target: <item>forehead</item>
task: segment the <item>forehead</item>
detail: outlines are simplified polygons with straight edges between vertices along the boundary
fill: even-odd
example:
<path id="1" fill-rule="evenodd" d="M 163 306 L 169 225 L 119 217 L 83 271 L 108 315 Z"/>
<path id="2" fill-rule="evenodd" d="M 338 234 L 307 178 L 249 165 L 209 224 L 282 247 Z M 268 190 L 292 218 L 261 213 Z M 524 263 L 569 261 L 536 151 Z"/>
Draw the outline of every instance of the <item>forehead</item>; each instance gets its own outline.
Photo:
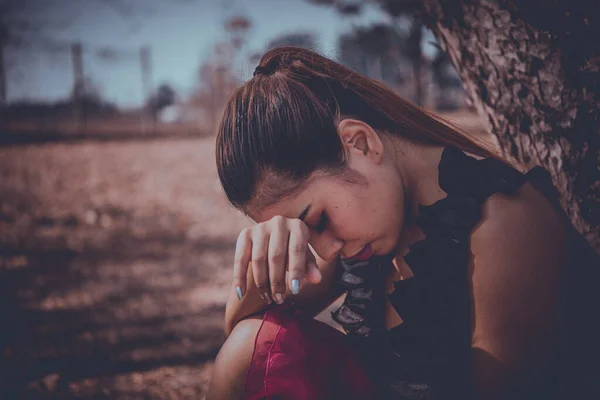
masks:
<path id="1" fill-rule="evenodd" d="M 310 177 L 302 182 L 295 182 L 287 178 L 274 178 L 273 176 L 263 180 L 259 186 L 253 199 L 246 211 L 248 216 L 257 222 L 263 222 L 277 215 L 281 215 L 287 218 L 298 218 L 301 212 L 309 205 L 313 203 L 318 202 L 325 193 L 325 189 L 335 184 L 335 179 L 320 173 L 313 173 Z"/>
<path id="2" fill-rule="evenodd" d="M 255 221 L 260 222 L 266 221 L 276 215 L 281 215 L 288 218 L 297 218 L 308 205 L 321 206 L 331 200 L 340 200 L 345 196 L 353 196 L 358 195 L 362 186 L 369 187 L 369 181 L 366 176 L 348 167 L 340 169 L 318 170 L 302 181 L 295 180 L 272 173 L 266 173 L 263 177 L 251 202 L 244 212 Z"/>

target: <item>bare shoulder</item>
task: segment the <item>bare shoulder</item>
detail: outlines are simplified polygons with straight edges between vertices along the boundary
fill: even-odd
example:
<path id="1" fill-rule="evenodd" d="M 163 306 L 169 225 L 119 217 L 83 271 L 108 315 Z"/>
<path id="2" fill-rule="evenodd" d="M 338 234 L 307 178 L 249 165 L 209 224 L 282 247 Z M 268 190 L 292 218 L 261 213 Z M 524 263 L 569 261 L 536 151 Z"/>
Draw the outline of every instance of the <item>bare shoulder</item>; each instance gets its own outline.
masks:
<path id="1" fill-rule="evenodd" d="M 238 399 L 242 397 L 245 377 L 247 371 L 251 363 L 254 347 L 255 338 L 260 328 L 262 321 L 260 317 L 249 317 L 237 323 L 221 348 L 214 364 L 212 374 L 207 400 L 220 399 Z"/>
<path id="2" fill-rule="evenodd" d="M 512 261 L 516 258 L 536 259 L 542 256 L 548 258 L 559 257 L 564 250 L 565 240 L 565 227 L 562 218 L 543 194 L 527 182 L 516 194 L 510 195 L 499 193 L 492 195 L 483 205 L 481 222 L 475 229 L 471 237 L 471 248 L 475 256 L 484 256 L 489 252 Z"/>
<path id="3" fill-rule="evenodd" d="M 481 221 L 471 235 L 471 275 L 473 310 L 473 327 L 472 346 L 478 353 L 487 355 L 475 359 L 477 375 L 480 380 L 482 393 L 492 393 L 515 383 L 508 381 L 517 379 L 524 385 L 529 381 L 539 378 L 539 374 L 548 366 L 558 343 L 559 317 L 559 288 L 561 272 L 566 254 L 565 226 L 562 218 L 545 197 L 528 182 L 515 195 L 496 193 L 484 203 Z M 505 381 L 489 360 L 508 368 Z"/>

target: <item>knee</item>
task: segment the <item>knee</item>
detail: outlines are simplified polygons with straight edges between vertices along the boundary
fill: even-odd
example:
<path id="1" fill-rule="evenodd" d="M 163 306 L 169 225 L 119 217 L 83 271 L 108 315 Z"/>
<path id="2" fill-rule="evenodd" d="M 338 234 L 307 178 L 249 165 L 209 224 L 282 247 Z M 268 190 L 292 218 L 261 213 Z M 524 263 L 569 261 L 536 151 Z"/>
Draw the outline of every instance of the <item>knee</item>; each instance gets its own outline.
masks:
<path id="1" fill-rule="evenodd" d="M 227 357 L 234 354 L 238 361 L 247 360 L 249 365 L 252 354 L 256 337 L 260 329 L 262 322 L 262 316 L 258 316 L 254 317 L 249 317 L 238 322 L 225 342 L 220 350 L 219 355 L 223 354 Z"/>
<path id="2" fill-rule="evenodd" d="M 245 376 L 250 365 L 253 353 L 255 340 L 260 328 L 262 320 L 260 317 L 250 317 L 239 322 L 234 328 L 217 355 L 213 368 L 210 385 L 208 399 L 237 398 L 243 393 Z"/>

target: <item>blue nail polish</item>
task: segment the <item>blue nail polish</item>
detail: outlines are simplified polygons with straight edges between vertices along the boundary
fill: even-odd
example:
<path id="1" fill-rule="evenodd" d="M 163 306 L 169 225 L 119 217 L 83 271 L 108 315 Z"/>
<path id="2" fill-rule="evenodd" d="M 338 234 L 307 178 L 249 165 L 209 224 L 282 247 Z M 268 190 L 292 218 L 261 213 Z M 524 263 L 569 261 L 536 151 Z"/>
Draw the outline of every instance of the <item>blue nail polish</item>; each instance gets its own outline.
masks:
<path id="1" fill-rule="evenodd" d="M 241 288 L 238 286 L 237 288 L 236 286 L 236 291 L 238 299 L 241 300 L 242 300 L 242 296 L 243 296 Z"/>
<path id="2" fill-rule="evenodd" d="M 299 280 L 297 279 L 293 279 L 292 282 L 292 292 L 294 295 L 299 293 Z"/>

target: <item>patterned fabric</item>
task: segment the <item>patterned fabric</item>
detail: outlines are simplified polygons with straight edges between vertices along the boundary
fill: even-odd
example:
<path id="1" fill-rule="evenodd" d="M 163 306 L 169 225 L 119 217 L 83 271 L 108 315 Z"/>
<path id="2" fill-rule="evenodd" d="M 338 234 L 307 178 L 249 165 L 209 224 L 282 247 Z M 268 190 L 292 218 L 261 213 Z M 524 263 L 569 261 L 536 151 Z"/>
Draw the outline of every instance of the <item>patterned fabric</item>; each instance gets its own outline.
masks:
<path id="1" fill-rule="evenodd" d="M 481 217 L 481 205 L 492 194 L 498 192 L 512 194 L 526 182 L 524 175 L 498 160 L 489 158 L 480 160 L 470 157 L 458 149 L 447 147 L 443 152 L 438 168 L 440 186 L 448 196 L 429 206 L 420 205 L 416 222 L 425 234 L 425 239 L 412 244 L 404 258 L 414 274 L 412 278 L 394 282 L 394 291 L 386 296 L 403 320 L 402 324 L 383 334 L 378 333 L 384 330 L 383 299 L 382 274 L 389 271 L 393 255 L 352 262 L 341 262 L 344 269 L 340 282 L 348 290 L 345 302 L 332 316 L 348 334 L 357 338 L 356 345 L 364 348 L 365 363 L 382 385 L 390 387 L 390 398 L 411 399 L 469 398 L 470 352 L 469 307 L 467 270 L 470 233 Z M 376 341 L 371 338 L 375 332 Z"/>
<path id="2" fill-rule="evenodd" d="M 345 301 L 341 307 L 332 313 L 332 319 L 340 324 L 348 335 L 356 335 L 368 338 L 373 332 L 381 332 L 385 329 L 383 311 L 384 298 L 382 282 L 386 268 L 391 262 L 391 258 L 373 256 L 366 260 L 356 259 L 349 260 L 341 259 L 342 273 L 338 283 L 343 286 L 347 294 Z"/>

